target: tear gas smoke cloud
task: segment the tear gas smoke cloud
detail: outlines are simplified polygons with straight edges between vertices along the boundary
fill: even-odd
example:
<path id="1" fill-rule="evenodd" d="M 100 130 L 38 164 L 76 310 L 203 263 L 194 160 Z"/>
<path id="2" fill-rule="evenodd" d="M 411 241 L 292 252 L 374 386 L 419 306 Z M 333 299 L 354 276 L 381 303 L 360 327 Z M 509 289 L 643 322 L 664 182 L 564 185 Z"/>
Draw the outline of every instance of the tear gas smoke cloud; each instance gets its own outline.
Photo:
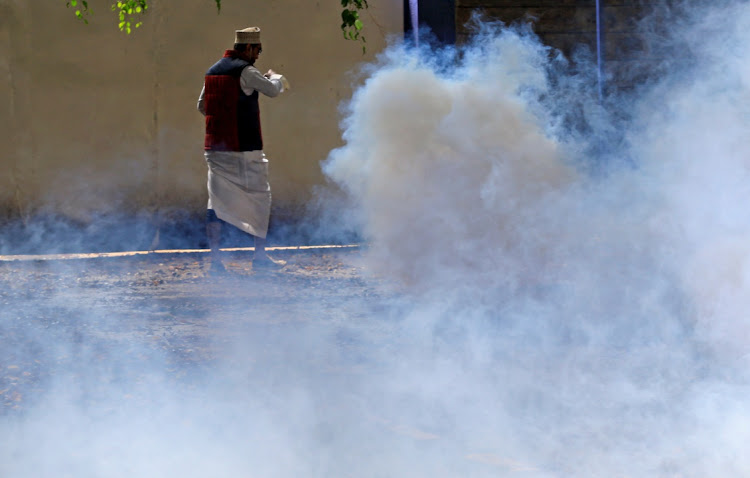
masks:
<path id="1" fill-rule="evenodd" d="M 0 419 L 0 476 L 279 476 L 523 476 L 546 477 L 658 476 L 739 477 L 750 473 L 745 451 L 749 426 L 746 305 L 750 298 L 747 148 L 748 38 L 750 11 L 745 3 L 721 3 L 675 17 L 670 37 L 657 40 L 690 61 L 669 63 L 673 73 L 599 107 L 593 64 L 568 67 L 527 32 L 487 24 L 475 44 L 459 52 L 393 46 L 367 72 L 367 82 L 354 94 L 343 123 L 346 146 L 331 153 L 324 170 L 350 194 L 371 245 L 370 267 L 397 281 L 407 293 L 403 303 L 381 305 L 363 300 L 353 317 L 328 327 L 296 324 L 235 332 L 220 361 L 186 390 L 161 379 L 160 357 L 149 359 L 155 378 L 146 384 L 116 383 L 96 406 L 80 407 L 63 394 L 52 394 L 24 416 Z M 325 374 L 311 364 L 353 361 L 364 364 L 366 374 Z M 123 387 L 133 385 L 149 406 L 122 404 Z M 255 359 L 270 349 L 279 359 L 272 368 L 257 367 Z M 328 316 L 326 304 L 311 301 L 308 313 Z M 66 338 L 39 336 L 43 345 Z"/>
<path id="2" fill-rule="evenodd" d="M 533 36 L 522 30 L 488 26 L 464 55 L 394 48 L 387 52 L 351 101 L 344 125 L 346 146 L 333 152 L 325 166 L 326 173 L 344 186 L 359 205 L 372 247 L 372 266 L 399 279 L 428 305 L 416 308 L 406 321 L 409 349 L 391 383 L 451 418 L 451 433 L 470 443 L 475 440 L 559 476 L 743 476 L 750 464 L 736 455 L 747 437 L 742 428 L 750 414 L 743 397 L 747 389 L 748 322 L 750 234 L 748 158 L 748 24 L 750 13 L 747 3 L 725 3 L 695 8 L 688 4 L 657 12 L 672 28 L 668 37 L 650 37 L 654 50 L 681 54 L 652 69 L 668 73 L 610 100 L 605 111 L 591 105 L 597 88 L 590 77 L 556 76 L 561 66 Z M 599 150 L 602 175 L 591 176 L 590 152 Z M 570 115 L 581 114 L 571 127 Z M 567 109 L 578 102 L 577 114 Z"/>

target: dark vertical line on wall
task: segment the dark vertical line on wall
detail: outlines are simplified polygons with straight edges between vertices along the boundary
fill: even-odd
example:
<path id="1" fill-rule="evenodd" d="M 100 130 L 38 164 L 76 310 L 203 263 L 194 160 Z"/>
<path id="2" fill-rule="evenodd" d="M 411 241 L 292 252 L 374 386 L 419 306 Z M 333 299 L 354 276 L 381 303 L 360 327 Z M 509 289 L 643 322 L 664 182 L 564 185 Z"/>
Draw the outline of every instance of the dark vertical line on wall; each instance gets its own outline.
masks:
<path id="1" fill-rule="evenodd" d="M 163 51 L 163 44 L 161 40 L 161 27 L 163 23 L 163 14 L 161 5 L 151 4 L 153 18 L 152 39 L 152 61 L 154 66 L 152 96 L 151 151 L 151 166 L 150 171 L 153 179 L 154 189 L 151 199 L 153 203 L 152 218 L 155 230 L 154 236 L 150 245 L 151 250 L 158 248 L 160 240 L 160 231 L 162 222 L 161 213 L 161 205 L 164 195 L 162 190 L 161 169 L 160 124 L 160 118 L 159 113 L 161 90 L 160 76 L 162 71 Z"/>
<path id="2" fill-rule="evenodd" d="M 603 22 L 604 14 L 604 0 L 595 0 L 596 4 L 596 42 L 597 64 L 598 94 L 600 102 L 603 100 L 604 90 L 604 70 L 605 66 L 604 55 L 605 51 L 604 34 L 604 26 Z"/>
<path id="3" fill-rule="evenodd" d="M 14 69 L 15 68 L 13 44 L 13 31 L 11 26 L 18 22 L 9 7 L 4 5 L 0 11 L 4 18 L 2 24 L 0 24 L 0 32 L 7 33 L 8 43 L 8 62 L 7 79 L 10 91 L 8 96 L 9 102 L 8 106 L 9 130 L 11 138 L 20 138 L 20 132 L 18 127 L 19 123 L 17 118 L 16 107 L 18 100 L 18 94 Z M 12 163 L 9 170 L 9 174 L 13 190 L 13 205 L 20 216 L 22 213 L 20 198 L 20 178 L 18 150 L 11 145 L 9 148 L 9 155 Z M 14 212 L 9 210 L 8 214 L 12 216 Z"/>
<path id="4" fill-rule="evenodd" d="M 14 158 L 13 168 L 14 200 L 20 217 L 26 224 L 32 211 L 36 205 L 31 202 L 31 195 L 24 191 L 24 186 L 33 192 L 37 178 L 37 156 L 34 141 L 33 120 L 33 111 L 31 103 L 30 86 L 31 81 L 29 69 L 23 66 L 31 58 L 32 26 L 31 6 L 25 2 L 13 2 L 9 7 L 13 21 L 7 23 L 9 27 L 9 69 L 11 127 L 16 139 L 16 149 L 10 148 Z M 24 168 L 28 168 L 28 178 L 24 177 Z"/>

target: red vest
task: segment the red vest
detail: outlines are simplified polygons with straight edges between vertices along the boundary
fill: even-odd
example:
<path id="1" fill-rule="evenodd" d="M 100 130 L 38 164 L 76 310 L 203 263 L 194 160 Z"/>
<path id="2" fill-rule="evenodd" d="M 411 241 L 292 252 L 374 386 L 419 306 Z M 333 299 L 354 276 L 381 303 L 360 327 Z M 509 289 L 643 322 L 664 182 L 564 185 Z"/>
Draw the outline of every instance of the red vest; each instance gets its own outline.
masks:
<path id="1" fill-rule="evenodd" d="M 240 84 L 240 74 L 250 63 L 240 58 L 235 50 L 227 50 L 222 58 L 209 69 L 205 78 L 204 102 L 206 131 L 204 149 L 215 151 L 245 151 L 262 150 L 263 146 L 257 90 L 251 95 L 246 95 L 242 90 Z"/>

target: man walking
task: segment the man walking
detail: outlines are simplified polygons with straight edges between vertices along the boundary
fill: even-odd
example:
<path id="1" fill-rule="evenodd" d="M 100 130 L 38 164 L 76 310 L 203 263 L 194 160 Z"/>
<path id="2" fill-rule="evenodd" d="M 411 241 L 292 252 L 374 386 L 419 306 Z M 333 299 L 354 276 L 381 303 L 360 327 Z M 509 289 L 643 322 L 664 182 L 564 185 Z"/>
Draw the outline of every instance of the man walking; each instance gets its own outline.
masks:
<path id="1" fill-rule="evenodd" d="M 282 266 L 284 262 L 271 259 L 265 252 L 265 243 L 270 215 L 271 193 L 268 178 L 268 161 L 264 154 L 259 107 L 259 93 L 274 98 L 289 87 L 285 78 L 271 70 L 263 74 L 253 65 L 262 51 L 259 27 L 251 27 L 236 31 L 233 50 L 226 50 L 222 58 L 208 69 L 198 103 L 198 109 L 205 117 L 205 157 L 208 167 L 207 237 L 211 251 L 211 273 L 225 271 L 219 255 L 222 222 L 226 222 L 254 236 L 255 246 L 253 268 Z"/>

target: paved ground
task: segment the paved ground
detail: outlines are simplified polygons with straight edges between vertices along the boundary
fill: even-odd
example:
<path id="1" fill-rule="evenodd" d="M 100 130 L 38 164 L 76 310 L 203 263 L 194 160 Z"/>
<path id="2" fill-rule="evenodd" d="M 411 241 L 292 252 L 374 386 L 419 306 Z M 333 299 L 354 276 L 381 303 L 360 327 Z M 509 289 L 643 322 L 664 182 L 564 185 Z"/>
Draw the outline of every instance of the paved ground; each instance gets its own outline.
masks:
<path id="1" fill-rule="evenodd" d="M 278 271 L 253 271 L 246 251 L 226 257 L 227 277 L 213 278 L 206 274 L 205 253 L 141 255 L 92 259 L 0 262 L 0 445 L 0 475 L 9 477 L 254 476 L 390 477 L 395 476 L 547 476 L 508 450 L 487 406 L 486 388 L 474 385 L 475 377 L 428 352 L 441 345 L 426 341 L 425 354 L 409 355 L 413 335 L 426 327 L 421 318 L 409 319 L 410 299 L 395 285 L 368 272 L 360 248 L 277 252 L 288 264 Z"/>
<path id="2" fill-rule="evenodd" d="M 430 320 L 424 314 L 453 317 L 437 303 L 422 304 L 395 284 L 370 273 L 361 248 L 277 251 L 288 264 L 278 271 L 253 271 L 248 251 L 228 254 L 224 262 L 230 273 L 217 279 L 206 274 L 206 253 L 140 255 L 69 260 L 0 261 L 0 477 L 240 476 L 411 477 L 576 476 L 580 460 L 608 456 L 610 449 L 588 438 L 576 441 L 579 419 L 589 420 L 589 401 L 576 408 L 566 378 L 576 363 L 548 361 L 521 339 L 503 340 L 501 326 L 482 328 L 500 345 L 472 347 L 478 337 L 464 334 L 461 320 Z M 622 359 L 616 350 L 589 362 L 590 354 L 581 355 L 586 371 L 595 363 L 610 371 L 607 361 Z M 605 430 L 619 429 L 620 420 L 600 411 Z"/>
<path id="3" fill-rule="evenodd" d="M 173 380 L 189 380 L 192 371 L 209 368 L 236 335 L 265 327 L 277 328 L 297 324 L 344 329 L 379 307 L 393 294 L 380 279 L 366 275 L 362 265 L 360 248 L 276 252 L 274 256 L 287 260 L 287 266 L 277 271 L 253 271 L 247 252 L 228 253 L 224 262 L 230 274 L 217 278 L 207 275 L 206 254 L 168 254 L 91 259 L 0 262 L 0 403 L 0 414 L 20 412 L 33 405 L 36 399 L 58 375 L 91 374 L 91 362 L 100 364 L 98 371 L 105 381 L 125 378 L 140 381 L 138 374 L 147 369 L 152 370 L 155 360 L 167 361 L 163 368 Z M 270 347 L 260 360 L 282 360 Z"/>

